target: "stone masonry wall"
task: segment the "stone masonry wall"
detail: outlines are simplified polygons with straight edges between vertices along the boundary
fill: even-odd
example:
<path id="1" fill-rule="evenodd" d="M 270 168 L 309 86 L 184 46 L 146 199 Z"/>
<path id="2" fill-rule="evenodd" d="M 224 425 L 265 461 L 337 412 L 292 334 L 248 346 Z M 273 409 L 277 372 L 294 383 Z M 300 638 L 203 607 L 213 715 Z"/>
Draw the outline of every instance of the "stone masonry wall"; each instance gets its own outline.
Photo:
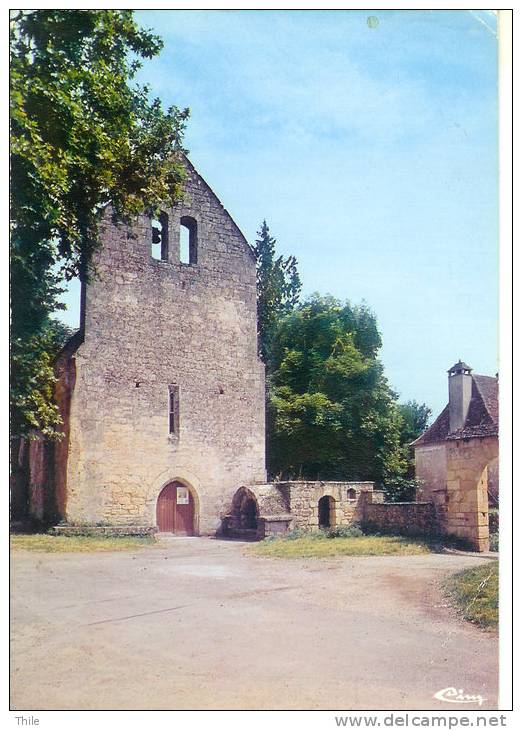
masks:
<path id="1" fill-rule="evenodd" d="M 70 443 L 70 427 L 71 423 L 70 412 L 72 397 L 75 388 L 76 374 L 76 361 L 73 355 L 78 345 L 82 340 L 83 336 L 81 332 L 76 334 L 63 350 L 55 366 L 57 381 L 55 389 L 55 398 L 62 420 L 62 426 L 63 438 L 52 445 L 54 460 L 54 473 L 53 477 L 54 487 L 53 495 L 56 515 L 63 518 L 66 512 L 67 490 L 66 492 L 68 459 Z"/>
<path id="2" fill-rule="evenodd" d="M 29 517 L 39 522 L 45 520 L 46 506 L 46 495 L 48 484 L 49 475 L 48 460 L 48 451 L 46 441 L 38 434 L 33 432 L 33 436 L 29 446 L 29 466 L 28 470 L 29 478 Z"/>
<path id="3" fill-rule="evenodd" d="M 287 488 L 289 496 L 289 510 L 293 517 L 291 527 L 295 529 L 312 530 L 318 528 L 319 522 L 319 499 L 324 496 L 331 496 L 334 501 L 334 508 L 330 515 L 331 526 L 346 525 L 360 522 L 362 518 L 363 499 L 360 494 L 373 491 L 373 482 L 344 482 L 322 481 L 293 481 L 278 483 L 279 488 Z M 355 492 L 355 497 L 351 497 L 352 490 Z"/>
<path id="4" fill-rule="evenodd" d="M 422 502 L 431 502 L 434 506 L 436 518 L 441 526 L 445 525 L 446 517 L 446 481 L 447 461 L 446 448 L 445 444 L 432 444 L 415 448 L 415 474 L 421 485 L 418 491 L 417 499 Z"/>
<path id="5" fill-rule="evenodd" d="M 10 441 L 10 464 L 11 468 L 10 477 L 10 517 L 13 522 L 25 521 L 29 515 L 30 503 L 29 498 L 30 470 L 29 457 L 30 453 L 28 440 L 21 438 L 12 438 Z"/>
<path id="6" fill-rule="evenodd" d="M 431 497 L 432 493 L 446 488 L 446 472 L 447 466 L 446 447 L 444 443 L 441 444 L 432 444 L 415 447 L 415 474 L 417 479 L 422 483 L 419 492 L 419 498 L 425 501 L 431 501 Z"/>
<path id="7" fill-rule="evenodd" d="M 168 212 L 169 253 L 167 262 L 151 258 L 152 222 L 143 215 L 132 229 L 113 226 L 107 216 L 101 231 L 102 248 L 97 258 L 97 275 L 85 290 L 84 341 L 72 356 L 76 381 L 70 404 L 68 459 L 57 489 L 66 495 L 63 515 L 71 522 L 155 525 L 156 502 L 162 487 L 175 479 L 187 485 L 194 495 L 199 533 L 215 532 L 230 507 L 233 494 L 240 485 L 266 480 L 264 457 L 264 368 L 257 354 L 255 261 L 245 239 L 208 186 L 187 161 L 188 178 L 183 202 Z M 197 220 L 197 264 L 181 264 L 179 256 L 180 218 L 187 215 Z M 179 436 L 169 435 L 169 387 L 172 383 L 179 387 Z"/>
<path id="8" fill-rule="evenodd" d="M 439 444 L 416 447 L 415 451 L 416 467 L 416 475 L 423 483 L 419 496 L 423 500 L 431 502 L 434 506 L 437 521 L 443 533 L 467 542 L 474 549 L 480 551 L 489 550 L 488 509 L 488 470 L 490 465 L 493 473 L 498 463 L 498 440 L 495 436 L 465 439 L 451 439 Z"/>
<path id="9" fill-rule="evenodd" d="M 436 521 L 434 508 L 431 503 L 413 502 L 409 503 L 366 503 L 364 511 L 363 527 L 371 531 L 407 535 L 430 535 L 439 533 L 438 526 Z"/>
<path id="10" fill-rule="evenodd" d="M 374 491 L 372 482 L 288 481 L 257 485 L 248 488 L 249 493 L 257 501 L 260 526 L 258 530 L 258 537 L 282 534 L 288 529 L 296 529 L 311 531 L 319 529 L 319 500 L 325 496 L 332 497 L 330 513 L 330 527 L 357 524 L 374 531 L 411 535 L 429 535 L 438 533 L 438 526 L 433 505 L 429 502 L 393 503 L 385 503 L 383 491 Z"/>

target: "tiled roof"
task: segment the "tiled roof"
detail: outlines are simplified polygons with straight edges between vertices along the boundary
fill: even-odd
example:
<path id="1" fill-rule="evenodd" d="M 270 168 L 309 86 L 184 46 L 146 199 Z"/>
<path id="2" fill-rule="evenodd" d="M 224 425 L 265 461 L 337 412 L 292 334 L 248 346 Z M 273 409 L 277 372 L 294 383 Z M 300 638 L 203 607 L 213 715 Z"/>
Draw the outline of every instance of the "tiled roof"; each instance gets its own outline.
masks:
<path id="1" fill-rule="evenodd" d="M 496 377 L 478 375 L 472 376 L 473 380 L 479 391 L 485 406 L 487 412 L 494 424 L 498 427 L 498 381 Z"/>
<path id="2" fill-rule="evenodd" d="M 465 425 L 462 429 L 450 433 L 449 422 L 449 405 L 447 405 L 435 421 L 412 445 L 417 446 L 439 443 L 449 440 L 494 436 L 498 436 L 498 380 L 494 377 L 478 375 L 472 375 L 472 391 L 470 405 Z"/>

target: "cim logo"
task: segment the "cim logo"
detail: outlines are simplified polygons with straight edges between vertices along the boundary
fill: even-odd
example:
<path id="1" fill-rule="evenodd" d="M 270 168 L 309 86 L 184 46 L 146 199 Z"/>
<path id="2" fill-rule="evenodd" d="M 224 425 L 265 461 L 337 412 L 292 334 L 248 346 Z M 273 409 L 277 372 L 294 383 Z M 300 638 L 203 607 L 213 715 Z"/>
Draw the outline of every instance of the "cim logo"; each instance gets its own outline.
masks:
<path id="1" fill-rule="evenodd" d="M 460 704 L 468 704 L 477 703 L 480 707 L 486 699 L 478 694 L 476 695 L 464 693 L 463 689 L 457 689 L 454 687 L 448 687 L 435 693 L 434 698 L 444 702 Z"/>

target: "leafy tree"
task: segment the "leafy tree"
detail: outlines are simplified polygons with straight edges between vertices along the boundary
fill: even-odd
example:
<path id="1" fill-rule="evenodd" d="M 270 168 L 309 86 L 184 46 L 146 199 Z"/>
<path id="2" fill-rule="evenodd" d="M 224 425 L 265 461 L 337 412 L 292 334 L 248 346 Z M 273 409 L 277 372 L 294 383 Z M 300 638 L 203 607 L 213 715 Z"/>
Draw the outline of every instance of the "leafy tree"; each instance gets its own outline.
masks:
<path id="1" fill-rule="evenodd" d="M 366 305 L 343 304 L 334 298 L 315 295 L 280 320 L 275 331 L 272 349 L 274 369 L 269 379 L 268 452 L 269 470 L 273 476 L 333 479 L 373 479 L 383 483 L 391 474 L 403 474 L 406 465 L 400 447 L 402 419 L 396 405 L 396 397 L 389 387 L 377 356 L 381 343 L 375 317 Z"/>
<path id="2" fill-rule="evenodd" d="M 398 409 L 400 416 L 400 444 L 403 461 L 406 467 L 403 473 L 392 474 L 385 480 L 384 489 L 387 500 L 392 502 L 409 501 L 415 501 L 416 490 L 420 487 L 420 483 L 415 477 L 415 464 L 414 451 L 410 444 L 426 430 L 432 410 L 425 404 L 419 404 L 414 399 L 404 404 L 399 404 Z"/>
<path id="3" fill-rule="evenodd" d="M 383 486 L 385 494 L 385 498 L 387 502 L 408 502 L 415 501 L 417 489 L 421 486 L 421 482 L 412 476 L 395 476 L 391 475 L 386 480 Z"/>
<path id="4" fill-rule="evenodd" d="M 12 433 L 17 435 L 24 434 L 32 429 L 41 431 L 45 436 L 53 438 L 60 435 L 61 419 L 53 398 L 55 381 L 53 369 L 54 358 L 73 333 L 73 330 L 57 320 L 48 318 L 38 334 L 24 341 L 24 347 L 13 348 L 11 354 L 11 373 L 10 392 L 12 408 L 12 418 L 11 425 Z"/>
<path id="5" fill-rule="evenodd" d="M 399 410 L 403 420 L 403 426 L 401 432 L 401 443 L 405 445 L 409 444 L 417 438 L 427 429 L 429 420 L 431 416 L 432 411 L 425 403 L 419 404 L 414 399 L 404 404 L 399 404 Z"/>
<path id="6" fill-rule="evenodd" d="M 404 457 L 408 464 L 406 474 L 407 479 L 413 479 L 415 475 L 415 463 L 414 450 L 411 443 L 423 433 L 427 429 L 432 410 L 424 403 L 420 404 L 416 400 L 411 400 L 404 404 L 399 404 L 398 408 L 402 419 L 401 435 L 400 439 Z M 403 492 L 405 490 L 398 490 Z"/>
<path id="7" fill-rule="evenodd" d="M 159 37 L 137 26 L 130 10 L 40 10 L 15 12 L 11 20 L 11 303 L 12 433 L 19 436 L 36 427 L 51 436 L 58 425 L 51 400 L 53 377 L 50 356 L 49 315 L 59 307 L 57 299 L 64 281 L 78 275 L 84 281 L 92 274 L 92 256 L 98 245 L 98 221 L 109 204 L 114 222 L 124 222 L 142 212 L 154 214 L 161 203 L 173 203 L 180 195 L 183 172 L 178 156 L 188 111 L 172 107 L 164 111 L 158 100 L 149 101 L 148 89 L 131 82 L 143 59 L 156 55 L 163 45 Z"/>
<path id="8" fill-rule="evenodd" d="M 268 224 L 264 220 L 258 233 L 259 238 L 255 242 L 254 249 L 257 271 L 257 303 L 259 346 L 261 356 L 270 368 L 272 342 L 275 328 L 280 317 L 289 312 L 295 307 L 299 299 L 301 288 L 301 283 L 297 268 L 297 260 L 293 255 L 285 259 L 281 256 L 276 256 L 276 239 L 270 236 Z"/>

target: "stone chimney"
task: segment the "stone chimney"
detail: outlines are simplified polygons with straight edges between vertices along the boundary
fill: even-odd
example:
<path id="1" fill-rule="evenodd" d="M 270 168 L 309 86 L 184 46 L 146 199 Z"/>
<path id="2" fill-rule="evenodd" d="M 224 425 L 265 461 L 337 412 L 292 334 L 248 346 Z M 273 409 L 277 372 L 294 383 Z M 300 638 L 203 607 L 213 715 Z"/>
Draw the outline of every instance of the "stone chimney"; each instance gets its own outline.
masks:
<path id="1" fill-rule="evenodd" d="M 467 418 L 472 392 L 472 383 L 471 368 L 465 363 L 460 360 L 448 372 L 450 433 L 451 433 L 464 427 Z"/>

